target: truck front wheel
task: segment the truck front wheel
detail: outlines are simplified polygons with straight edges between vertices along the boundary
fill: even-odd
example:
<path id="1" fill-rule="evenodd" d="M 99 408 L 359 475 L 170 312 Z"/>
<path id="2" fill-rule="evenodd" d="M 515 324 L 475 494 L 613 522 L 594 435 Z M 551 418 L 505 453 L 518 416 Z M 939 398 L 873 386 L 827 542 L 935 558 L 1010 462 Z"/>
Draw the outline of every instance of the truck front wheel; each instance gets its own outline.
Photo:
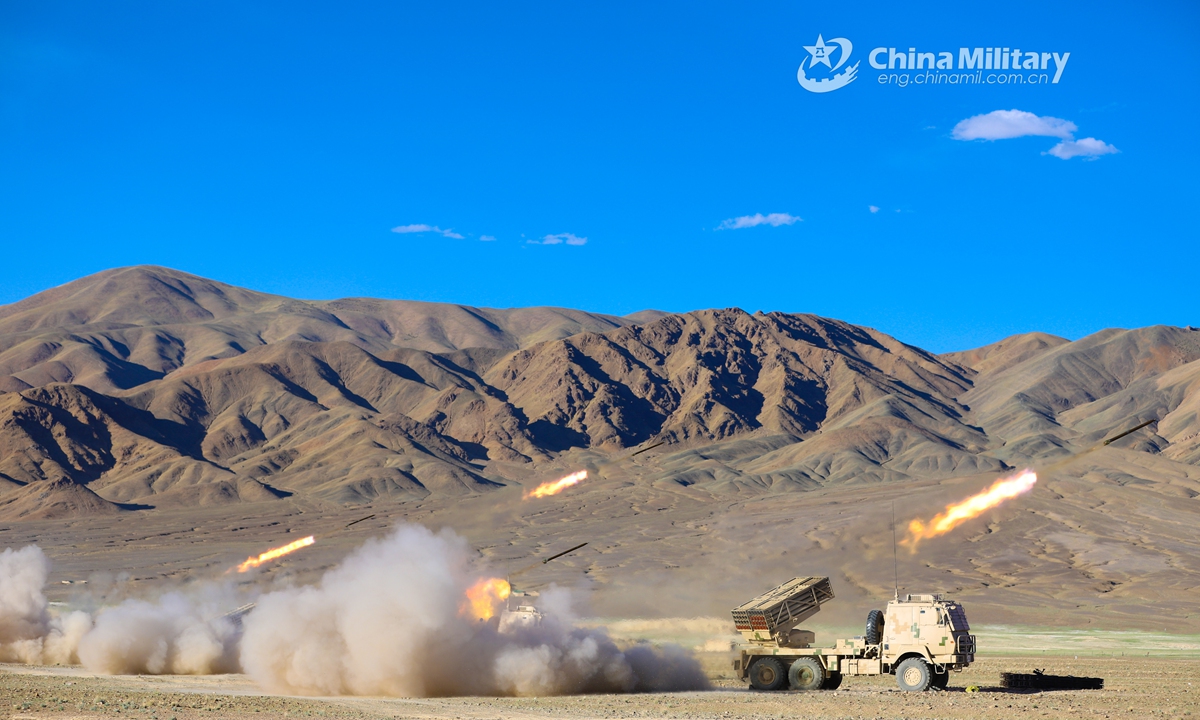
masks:
<path id="1" fill-rule="evenodd" d="M 750 665 L 749 672 L 750 684 L 752 688 L 762 691 L 773 691 L 781 689 L 788 680 L 782 664 L 778 659 L 770 657 L 762 657 L 757 659 Z"/>
<path id="2" fill-rule="evenodd" d="M 903 661 L 898 665 L 895 673 L 898 685 L 902 691 L 913 692 L 925 691 L 929 688 L 932 678 L 932 673 L 929 665 L 924 659 L 913 657 Z"/>
<path id="3" fill-rule="evenodd" d="M 795 660 L 789 669 L 788 676 L 790 686 L 793 690 L 804 691 L 814 691 L 821 688 L 825 680 L 824 668 L 819 661 L 811 657 L 802 657 Z"/>

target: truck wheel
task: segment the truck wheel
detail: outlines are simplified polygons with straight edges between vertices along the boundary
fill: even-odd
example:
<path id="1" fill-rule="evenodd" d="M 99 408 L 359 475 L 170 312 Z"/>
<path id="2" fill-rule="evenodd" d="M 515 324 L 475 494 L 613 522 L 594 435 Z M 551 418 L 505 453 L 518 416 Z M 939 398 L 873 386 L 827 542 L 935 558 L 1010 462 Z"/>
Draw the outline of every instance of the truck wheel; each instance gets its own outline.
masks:
<path id="1" fill-rule="evenodd" d="M 942 690 L 947 689 L 950 675 L 948 671 L 941 673 L 933 673 L 930 684 L 930 687 L 936 688 Z"/>
<path id="2" fill-rule="evenodd" d="M 782 689 L 787 681 L 787 675 L 784 670 L 782 663 L 777 659 L 769 657 L 763 657 L 755 660 L 749 668 L 749 676 L 751 688 L 762 691 L 773 691 Z"/>
<path id="3" fill-rule="evenodd" d="M 839 688 L 843 679 L 843 675 L 838 672 L 833 672 L 827 677 L 823 686 L 822 689 L 827 690 L 835 690 Z"/>
<path id="4" fill-rule="evenodd" d="M 874 645 L 881 643 L 884 622 L 884 616 L 882 612 L 878 610 L 873 610 L 868 613 L 865 632 L 865 639 L 867 644 Z"/>
<path id="5" fill-rule="evenodd" d="M 789 669 L 788 676 L 790 686 L 793 690 L 804 691 L 812 691 L 820 689 L 825 682 L 825 669 L 819 661 L 811 657 L 801 657 L 794 661 Z"/>
<path id="6" fill-rule="evenodd" d="M 909 692 L 926 691 L 930 686 L 933 674 L 929 665 L 924 659 L 912 657 L 902 661 L 897 667 L 895 673 L 898 684 L 901 690 Z"/>

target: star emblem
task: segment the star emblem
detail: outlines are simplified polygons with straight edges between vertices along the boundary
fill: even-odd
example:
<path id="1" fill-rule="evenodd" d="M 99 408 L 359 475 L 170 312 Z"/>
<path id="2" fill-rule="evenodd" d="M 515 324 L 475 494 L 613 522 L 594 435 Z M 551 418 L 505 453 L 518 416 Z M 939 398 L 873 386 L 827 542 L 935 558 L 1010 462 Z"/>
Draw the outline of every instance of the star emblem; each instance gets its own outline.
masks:
<path id="1" fill-rule="evenodd" d="M 832 69 L 830 58 L 830 54 L 838 45 L 828 46 L 824 43 L 822 35 L 819 34 L 817 42 L 814 46 L 804 46 L 805 50 L 812 56 L 809 67 L 813 67 L 817 64 L 823 64 Z"/>

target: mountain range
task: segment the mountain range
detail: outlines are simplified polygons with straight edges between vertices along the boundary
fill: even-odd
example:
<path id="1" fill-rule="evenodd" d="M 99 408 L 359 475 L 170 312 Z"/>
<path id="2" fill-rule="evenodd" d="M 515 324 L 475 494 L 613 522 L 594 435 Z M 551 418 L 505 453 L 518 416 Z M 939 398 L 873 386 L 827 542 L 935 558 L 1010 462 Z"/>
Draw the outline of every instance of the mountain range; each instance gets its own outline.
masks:
<path id="1" fill-rule="evenodd" d="M 782 493 L 848 483 L 888 483 L 1005 471 L 1076 451 L 1142 418 L 1160 421 L 1151 431 L 1128 443 L 1132 449 L 1194 468 L 1200 458 L 1200 330 L 1162 326 L 1101 332 L 1074 342 L 1040 332 L 1015 336 L 986 347 L 938 356 L 871 329 L 813 315 L 719 309 L 676 314 L 650 311 L 622 317 L 555 308 L 498 309 L 368 298 L 308 301 L 256 292 L 160 267 L 141 266 L 104 271 L 0 308 L 0 517 L 51 517 L 180 505 L 269 501 L 298 493 L 338 503 L 490 492 L 575 447 L 611 453 L 661 441 L 671 452 L 662 472 L 675 482 L 723 492 Z M 732 438 L 755 438 L 749 456 L 723 457 L 704 448 Z"/>

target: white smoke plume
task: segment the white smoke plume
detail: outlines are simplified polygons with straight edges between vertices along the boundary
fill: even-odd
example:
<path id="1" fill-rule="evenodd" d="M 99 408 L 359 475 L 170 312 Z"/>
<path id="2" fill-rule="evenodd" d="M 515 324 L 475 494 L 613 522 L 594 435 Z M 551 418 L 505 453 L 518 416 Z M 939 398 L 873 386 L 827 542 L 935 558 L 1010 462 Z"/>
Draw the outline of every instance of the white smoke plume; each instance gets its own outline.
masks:
<path id="1" fill-rule="evenodd" d="M 133 673 L 205 674 L 237 671 L 237 632 L 232 623 L 219 617 L 222 611 L 232 607 L 232 594 L 217 586 L 207 586 L 190 594 L 170 593 L 153 602 L 133 598 L 98 612 L 94 621 L 88 612 L 76 611 L 61 615 L 53 614 L 43 591 L 51 565 L 41 549 L 32 545 L 19 550 L 7 549 L 0 553 L 0 662 L 22 662 L 30 664 L 82 664 L 90 670 L 110 674 Z"/>
<path id="2" fill-rule="evenodd" d="M 573 626 L 566 590 L 545 594 L 542 606 L 553 610 L 540 624 L 506 629 L 462 615 L 466 590 L 479 576 L 470 569 L 471 550 L 463 540 L 449 531 L 435 534 L 420 526 L 402 526 L 383 539 L 370 540 L 313 586 L 285 589 L 262 596 L 256 609 L 245 618 L 245 633 L 221 615 L 239 602 L 230 586 L 214 583 L 148 600 L 132 598 L 95 612 L 54 615 L 43 592 L 50 563 L 37 546 L 0 552 L 0 662 L 81 664 L 101 673 L 203 674 L 245 671 L 267 690 L 301 694 L 381 694 L 401 696 L 490 695 L 537 695 L 701 689 L 709 685 L 696 660 L 678 646 L 636 645 L 622 649 L 604 631 Z"/>
<path id="3" fill-rule="evenodd" d="M 49 572 L 49 561 L 39 547 L 31 545 L 16 551 L 7 547 L 0 555 L 0 661 L 36 664 L 69 664 L 78 662 L 76 651 L 80 638 L 91 629 L 91 619 L 87 613 L 75 612 L 62 616 L 52 615 L 43 591 Z"/>
<path id="4" fill-rule="evenodd" d="M 272 692 L 327 695 L 346 694 L 409 696 L 486 695 L 540 695 L 580 693 L 691 690 L 709 686 L 699 664 L 681 648 L 640 645 L 622 651 L 602 630 L 577 628 L 551 615 L 541 624 L 500 633 L 494 626 L 460 615 L 466 589 L 478 578 L 469 570 L 470 549 L 462 539 L 447 531 L 435 534 L 421 526 L 405 525 L 381 540 L 371 540 L 324 576 L 317 585 L 278 591 L 260 597 L 257 608 L 246 617 L 240 657 L 242 667 L 259 685 Z"/>
<path id="5" fill-rule="evenodd" d="M 232 594 L 217 586 L 205 586 L 189 594 L 175 592 L 166 594 L 152 602 L 139 599 L 129 599 L 114 607 L 103 609 L 97 613 L 94 628 L 80 639 L 77 657 L 91 671 L 109 674 L 207 674 L 238 672 L 237 651 L 238 631 L 234 624 L 220 615 L 222 611 L 233 607 Z"/>

